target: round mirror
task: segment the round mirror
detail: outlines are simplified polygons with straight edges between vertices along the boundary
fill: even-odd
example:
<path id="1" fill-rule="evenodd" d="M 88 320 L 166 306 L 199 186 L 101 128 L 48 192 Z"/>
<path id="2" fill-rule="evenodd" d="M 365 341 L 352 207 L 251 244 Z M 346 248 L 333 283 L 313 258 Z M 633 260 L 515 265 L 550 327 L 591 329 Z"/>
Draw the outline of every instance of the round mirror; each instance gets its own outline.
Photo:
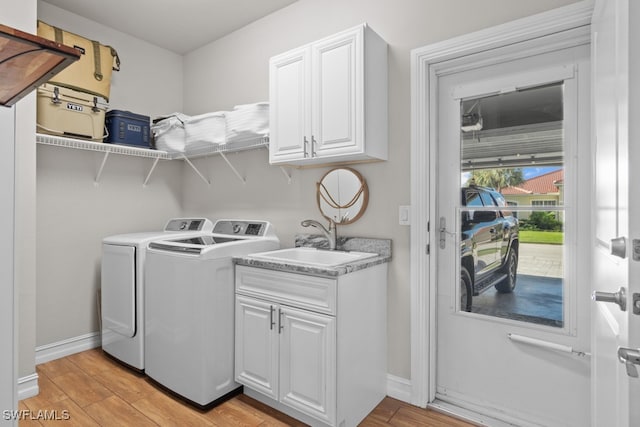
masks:
<path id="1" fill-rule="evenodd" d="M 361 217 L 367 207 L 369 194 L 366 182 L 360 173 L 352 169 L 343 167 L 333 169 L 327 172 L 317 184 L 317 201 L 319 209 L 324 217 L 338 224 L 343 225 L 352 223 Z"/>

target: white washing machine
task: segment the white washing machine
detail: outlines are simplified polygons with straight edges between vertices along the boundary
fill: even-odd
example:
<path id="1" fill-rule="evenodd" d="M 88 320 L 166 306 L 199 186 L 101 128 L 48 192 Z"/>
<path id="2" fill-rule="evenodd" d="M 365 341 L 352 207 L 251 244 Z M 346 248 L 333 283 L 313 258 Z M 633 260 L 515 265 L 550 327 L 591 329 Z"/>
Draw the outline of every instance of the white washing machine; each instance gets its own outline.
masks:
<path id="1" fill-rule="evenodd" d="M 214 405 L 241 390 L 241 386 L 234 381 L 234 268 L 232 257 L 246 255 L 250 253 L 278 249 L 280 244 L 270 223 L 263 221 L 217 220 L 212 233 L 184 239 L 174 239 L 150 242 L 145 265 L 146 285 L 145 372 L 155 382 L 193 404 L 202 408 Z"/>
<path id="2" fill-rule="evenodd" d="M 191 236 L 213 231 L 213 224 L 210 220 L 202 218 L 178 218 L 169 220 L 163 231 L 134 233 L 115 235 L 103 239 L 101 278 L 101 325 L 102 349 L 119 361 L 140 372 L 144 372 L 144 264 L 146 247 L 150 241 L 171 237 L 175 238 Z"/>

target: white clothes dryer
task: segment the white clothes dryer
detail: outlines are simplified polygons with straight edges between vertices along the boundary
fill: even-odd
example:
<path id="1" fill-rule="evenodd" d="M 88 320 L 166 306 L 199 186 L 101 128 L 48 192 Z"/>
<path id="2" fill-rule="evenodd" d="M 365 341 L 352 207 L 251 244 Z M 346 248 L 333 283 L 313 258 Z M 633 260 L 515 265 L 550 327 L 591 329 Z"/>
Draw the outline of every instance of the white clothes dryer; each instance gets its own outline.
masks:
<path id="1" fill-rule="evenodd" d="M 267 221 L 219 220 L 214 225 L 213 233 L 187 238 L 156 241 L 149 244 L 145 266 L 146 288 L 145 366 L 147 375 L 157 383 L 198 407 L 210 407 L 241 391 L 241 386 L 234 381 L 234 265 L 231 258 L 257 252 L 279 249 L 280 244 L 272 226 Z"/>
<path id="2" fill-rule="evenodd" d="M 177 238 L 191 236 L 213 231 L 213 222 L 204 218 L 176 218 L 168 221 L 163 231 L 133 233 L 110 236 L 103 239 L 102 252 L 101 285 L 101 329 L 102 347 L 105 352 L 122 363 L 140 372 L 144 372 L 144 266 L 146 249 L 149 241 L 172 237 Z"/>

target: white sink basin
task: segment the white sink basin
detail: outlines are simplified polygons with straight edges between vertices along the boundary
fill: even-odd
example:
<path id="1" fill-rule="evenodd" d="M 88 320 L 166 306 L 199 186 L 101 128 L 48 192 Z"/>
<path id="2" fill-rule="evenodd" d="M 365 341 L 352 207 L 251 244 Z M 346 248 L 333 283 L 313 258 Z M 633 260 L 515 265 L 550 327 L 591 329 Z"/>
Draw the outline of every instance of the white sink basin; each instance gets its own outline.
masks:
<path id="1" fill-rule="evenodd" d="M 326 250 L 307 247 L 298 247 L 265 252 L 250 254 L 249 257 L 267 261 L 273 261 L 322 267 L 332 267 L 361 260 L 378 256 L 376 253 L 370 253 L 349 251 Z"/>

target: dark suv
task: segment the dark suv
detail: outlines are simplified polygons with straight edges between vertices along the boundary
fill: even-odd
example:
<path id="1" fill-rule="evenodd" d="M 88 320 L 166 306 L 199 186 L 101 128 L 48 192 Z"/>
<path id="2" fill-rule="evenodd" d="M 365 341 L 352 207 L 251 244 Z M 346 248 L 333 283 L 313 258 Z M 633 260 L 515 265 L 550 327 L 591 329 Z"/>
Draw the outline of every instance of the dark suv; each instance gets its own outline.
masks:
<path id="1" fill-rule="evenodd" d="M 465 311 L 471 311 L 472 303 L 472 297 L 478 295 L 493 286 L 501 293 L 510 293 L 515 289 L 519 247 L 518 232 L 518 220 L 506 209 L 507 205 L 502 195 L 498 192 L 489 188 L 472 185 L 462 188 L 461 231 L 461 309 Z"/>

